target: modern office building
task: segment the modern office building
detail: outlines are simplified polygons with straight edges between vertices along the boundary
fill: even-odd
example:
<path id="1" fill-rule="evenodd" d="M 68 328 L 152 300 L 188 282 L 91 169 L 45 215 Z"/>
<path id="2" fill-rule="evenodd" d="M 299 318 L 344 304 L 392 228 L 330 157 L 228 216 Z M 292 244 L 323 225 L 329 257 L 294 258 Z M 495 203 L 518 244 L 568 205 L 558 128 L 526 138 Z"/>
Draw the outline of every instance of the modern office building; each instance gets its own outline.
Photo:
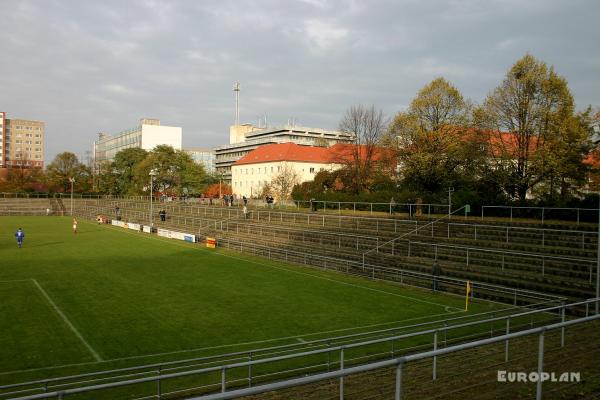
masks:
<path id="1" fill-rule="evenodd" d="M 31 120 L 6 118 L 6 112 L 0 112 L 0 167 L 7 168 L 17 167 L 24 168 L 44 168 L 44 145 L 45 127 L 44 122 Z"/>
<path id="2" fill-rule="evenodd" d="M 211 149 L 207 148 L 185 148 L 184 151 L 189 154 L 196 163 L 204 166 L 206 172 L 211 173 L 215 173 L 215 151 Z"/>
<path id="3" fill-rule="evenodd" d="M 138 126 L 134 128 L 123 131 L 115 135 L 111 135 L 103 133 L 99 134 L 99 138 L 94 143 L 93 155 L 94 159 L 94 164 L 96 168 L 102 163 L 112 161 L 117 153 L 121 150 L 129 148 L 141 148 L 147 150 L 151 150 L 159 145 L 169 145 L 178 150 L 182 149 L 182 127 L 160 126 L 160 120 L 156 119 L 142 118 Z"/>
<path id="4" fill-rule="evenodd" d="M 234 163 L 258 147 L 266 144 L 289 143 L 289 142 L 305 146 L 316 146 L 327 147 L 339 143 L 349 143 L 353 141 L 352 135 L 344 132 L 315 128 L 311 128 L 289 125 L 278 127 L 259 128 L 249 124 L 243 124 L 230 126 L 230 144 L 217 147 L 215 151 L 216 158 L 215 162 L 216 172 L 228 183 L 232 182 L 231 168 Z"/>

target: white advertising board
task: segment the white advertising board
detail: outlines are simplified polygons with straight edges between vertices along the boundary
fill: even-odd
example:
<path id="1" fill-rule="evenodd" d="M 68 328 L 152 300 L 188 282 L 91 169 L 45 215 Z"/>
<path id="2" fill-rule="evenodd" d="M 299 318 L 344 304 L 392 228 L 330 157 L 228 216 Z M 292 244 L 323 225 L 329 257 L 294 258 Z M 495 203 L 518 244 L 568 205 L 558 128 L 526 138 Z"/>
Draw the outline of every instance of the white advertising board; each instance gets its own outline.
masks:
<path id="1" fill-rule="evenodd" d="M 195 235 L 191 234 L 174 231 L 167 230 L 158 228 L 160 229 L 157 230 L 157 235 L 163 237 L 164 237 L 181 240 L 193 243 L 195 242 Z"/>
<path id="2" fill-rule="evenodd" d="M 122 221 L 112 220 L 111 224 L 115 226 L 124 227 L 124 222 Z"/>

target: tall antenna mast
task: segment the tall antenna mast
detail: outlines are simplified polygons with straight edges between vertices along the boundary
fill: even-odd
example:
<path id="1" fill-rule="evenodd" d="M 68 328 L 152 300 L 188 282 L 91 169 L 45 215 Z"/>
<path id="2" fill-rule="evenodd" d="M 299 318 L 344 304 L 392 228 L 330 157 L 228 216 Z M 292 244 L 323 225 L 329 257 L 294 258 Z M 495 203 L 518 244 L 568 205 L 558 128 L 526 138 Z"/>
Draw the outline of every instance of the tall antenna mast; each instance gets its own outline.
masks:
<path id="1" fill-rule="evenodd" d="M 239 98 L 240 86 L 239 82 L 236 81 L 233 86 L 233 90 L 235 93 L 235 103 L 236 101 L 235 108 L 235 125 L 239 127 Z"/>

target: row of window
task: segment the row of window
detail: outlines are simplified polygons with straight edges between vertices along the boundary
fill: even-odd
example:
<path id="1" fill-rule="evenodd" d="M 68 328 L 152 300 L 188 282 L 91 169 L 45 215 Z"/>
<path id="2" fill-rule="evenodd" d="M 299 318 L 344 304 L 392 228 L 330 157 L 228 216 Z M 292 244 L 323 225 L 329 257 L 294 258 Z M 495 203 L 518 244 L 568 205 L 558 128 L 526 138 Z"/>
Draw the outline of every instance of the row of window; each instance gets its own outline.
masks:
<path id="1" fill-rule="evenodd" d="M 15 137 L 20 138 L 24 136 L 20 133 L 18 131 L 15 135 Z M 25 138 L 26 137 L 30 138 L 34 136 L 33 134 L 25 134 Z M 37 138 L 41 138 L 42 135 L 40 134 L 35 134 L 36 139 Z M 8 130 L 7 131 L 7 136 L 11 135 L 10 134 Z"/>
<path id="2" fill-rule="evenodd" d="M 16 129 L 25 130 L 29 130 L 40 131 L 41 129 L 40 127 L 24 126 L 17 125 L 13 128 Z"/>
<path id="3" fill-rule="evenodd" d="M 19 159 L 21 158 L 25 158 L 25 159 L 29 158 L 25 156 L 20 153 L 17 153 L 15 156 L 15 158 Z M 40 159 L 43 157 L 39 154 L 37 154 L 33 157 L 36 159 Z"/>
<path id="4" fill-rule="evenodd" d="M 247 187 L 254 187 L 254 181 L 247 181 L 243 182 L 239 181 L 234 181 L 234 187 L 238 187 L 240 188 L 244 186 Z M 266 185 L 267 185 L 268 182 L 266 180 L 262 181 L 258 180 L 257 182 L 256 180 L 257 186 Z M 245 186 L 244 184 L 245 182 Z"/>
<path id="5" fill-rule="evenodd" d="M 240 169 L 240 173 L 248 175 L 249 174 L 254 174 L 254 168 L 246 168 L 244 169 Z M 263 173 L 266 174 L 267 172 L 267 167 L 258 167 L 257 170 L 257 174 Z M 311 173 L 315 173 L 315 168 L 310 166 L 309 171 Z M 270 166 L 270 173 L 274 173 L 274 167 Z M 281 172 L 281 166 L 277 166 L 277 172 Z M 304 172 L 304 168 L 303 167 L 302 172 Z"/>
<path id="6" fill-rule="evenodd" d="M 254 168 L 245 168 L 245 169 L 246 170 L 242 169 L 239 171 L 243 174 L 254 174 Z M 263 173 L 267 173 L 267 167 L 258 167 L 257 170 L 257 174 Z M 271 166 L 270 168 L 270 172 L 273 173 L 274 171 L 274 167 Z M 280 172 L 281 168 L 281 166 L 278 166 L 277 168 L 277 172 Z"/>
<path id="7" fill-rule="evenodd" d="M 33 141 L 29 140 L 23 141 L 19 140 L 15 140 L 15 143 L 18 144 L 34 144 Z M 41 145 L 43 143 L 40 141 L 35 141 L 36 146 L 37 145 Z"/>

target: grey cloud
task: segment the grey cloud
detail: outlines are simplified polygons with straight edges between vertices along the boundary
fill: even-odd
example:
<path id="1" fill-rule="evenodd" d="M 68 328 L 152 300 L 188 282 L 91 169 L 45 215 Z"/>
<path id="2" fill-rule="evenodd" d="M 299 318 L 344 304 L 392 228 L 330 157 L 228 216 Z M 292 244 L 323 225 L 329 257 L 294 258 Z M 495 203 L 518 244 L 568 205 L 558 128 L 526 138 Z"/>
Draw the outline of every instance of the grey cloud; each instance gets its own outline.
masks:
<path id="1" fill-rule="evenodd" d="M 266 112 L 271 123 L 284 123 L 292 116 L 305 125 L 335 128 L 346 108 L 355 103 L 377 104 L 390 116 L 406 106 L 421 87 L 439 75 L 451 80 L 465 95 L 478 103 L 501 81 L 507 69 L 527 51 L 551 64 L 568 80 L 579 107 L 598 105 L 600 58 L 596 51 L 599 37 L 595 21 L 600 10 L 600 3 L 594 0 L 526 1 L 337 1 L 315 0 L 293 1 L 102 1 L 30 1 L 3 0 L 3 8 L 8 11 L 0 28 L 4 56 L 0 58 L 0 108 L 11 116 L 44 120 L 47 124 L 47 159 L 66 149 L 81 155 L 90 148 L 97 132 L 117 132 L 135 125 L 141 116 L 160 118 L 164 123 L 183 127 L 185 145 L 215 146 L 228 141 L 228 127 L 234 120 L 232 82 L 241 81 L 241 120 L 253 122 Z"/>

